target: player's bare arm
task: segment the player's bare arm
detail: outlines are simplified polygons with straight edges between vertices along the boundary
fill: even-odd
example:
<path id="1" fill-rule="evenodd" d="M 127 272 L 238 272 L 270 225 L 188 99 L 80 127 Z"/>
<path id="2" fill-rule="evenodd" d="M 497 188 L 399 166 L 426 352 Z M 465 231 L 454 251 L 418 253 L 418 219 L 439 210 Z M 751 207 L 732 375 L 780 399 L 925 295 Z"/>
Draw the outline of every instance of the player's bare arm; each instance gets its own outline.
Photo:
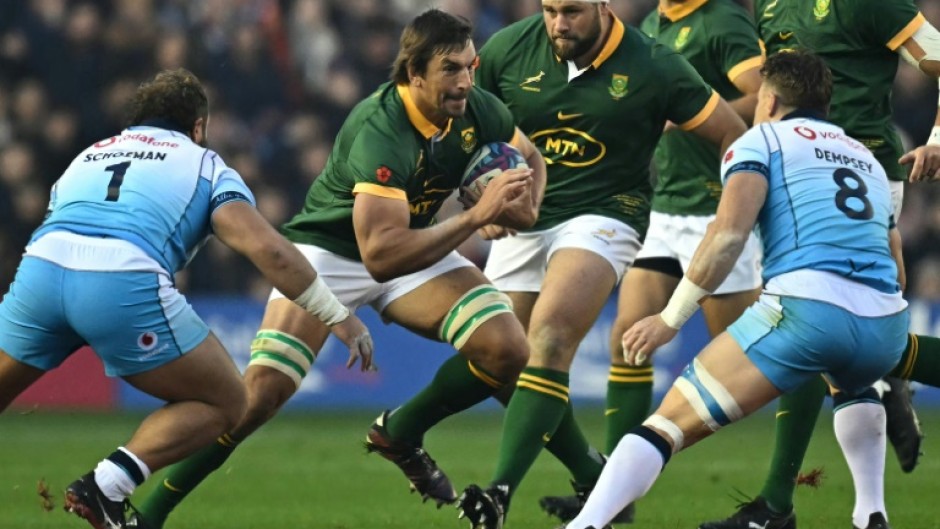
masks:
<path id="1" fill-rule="evenodd" d="M 734 85 L 743 95 L 740 97 L 729 102 L 729 104 L 736 113 L 748 124 L 753 123 L 755 109 L 757 101 L 757 93 L 761 85 L 760 66 L 756 66 L 738 74 L 731 80 Z"/>
<path id="2" fill-rule="evenodd" d="M 361 358 L 360 369 L 364 371 L 373 369 L 373 344 L 367 328 L 358 318 L 341 305 L 317 279 L 317 273 L 296 247 L 276 231 L 249 202 L 236 201 L 217 208 L 212 216 L 212 224 L 215 235 L 226 245 L 249 259 L 278 290 L 320 319 L 349 349 L 350 355 L 346 368 L 350 368 Z"/>
<path id="3" fill-rule="evenodd" d="M 517 127 L 515 132 L 518 145 L 514 145 L 520 152 L 526 160 L 527 165 L 532 169 L 532 184 L 530 190 L 531 205 L 535 216 L 532 221 L 533 225 L 536 219 L 537 221 L 538 209 L 544 197 L 547 178 L 547 173 L 545 161 L 540 152 L 526 135 Z"/>
<path id="4" fill-rule="evenodd" d="M 720 148 L 720 153 L 724 153 L 731 144 L 747 130 L 747 125 L 725 99 L 719 98 L 716 108 L 701 124 L 690 130 L 695 134 L 711 142 Z"/>
<path id="5" fill-rule="evenodd" d="M 673 339 L 681 326 L 696 309 L 699 302 L 722 283 L 731 271 L 756 223 L 757 217 L 766 197 L 768 186 L 766 178 L 760 174 L 751 172 L 738 172 L 731 177 L 723 192 L 714 221 L 708 227 L 705 236 L 696 251 L 685 275 L 666 309 L 658 315 L 648 317 L 638 322 L 624 334 L 622 343 L 626 363 L 633 365 L 645 362 L 656 349 Z"/>
<path id="6" fill-rule="evenodd" d="M 356 195 L 353 210 L 353 223 L 363 262 L 369 272 L 377 281 L 384 282 L 425 268 L 437 262 L 469 237 L 476 230 L 495 221 L 509 206 L 511 201 L 531 185 L 531 169 L 511 169 L 490 181 L 476 206 L 440 223 L 423 229 L 411 229 L 408 203 L 403 200 L 361 193 Z"/>
<path id="7" fill-rule="evenodd" d="M 924 21 L 914 34 L 903 42 L 897 50 L 904 60 L 927 75 L 936 78 L 940 78 L 940 33 L 930 22 Z M 940 111 L 938 111 L 934 127 L 926 145 L 920 146 L 902 156 L 898 161 L 903 165 L 911 165 L 910 178 L 911 182 L 934 180 L 940 177 Z"/>

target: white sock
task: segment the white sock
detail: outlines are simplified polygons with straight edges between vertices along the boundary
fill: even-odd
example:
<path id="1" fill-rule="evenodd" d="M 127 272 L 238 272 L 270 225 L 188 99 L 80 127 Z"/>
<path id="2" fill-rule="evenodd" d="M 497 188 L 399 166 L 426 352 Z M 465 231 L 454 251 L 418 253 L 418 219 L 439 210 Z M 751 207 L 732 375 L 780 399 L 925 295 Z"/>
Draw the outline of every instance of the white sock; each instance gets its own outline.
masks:
<path id="1" fill-rule="evenodd" d="M 590 526 L 600 529 L 605 526 L 622 510 L 630 503 L 646 494 L 661 472 L 664 458 L 656 447 L 638 435 L 628 434 L 622 438 L 608 460 L 598 481 L 579 515 L 567 525 L 565 529 L 584 529 Z"/>
<path id="2" fill-rule="evenodd" d="M 854 525 L 863 529 L 867 526 L 870 514 L 880 512 L 887 516 L 884 500 L 884 478 L 886 443 L 886 417 L 883 404 L 869 402 L 859 402 L 837 410 L 834 415 L 834 431 L 852 474 L 856 497 L 852 516 Z"/>
<path id="3" fill-rule="evenodd" d="M 120 466 L 105 458 L 95 467 L 95 480 L 104 495 L 112 501 L 121 501 L 132 495 L 137 486 L 132 477 Z M 148 466 L 135 455 L 122 446 L 119 450 L 129 456 L 137 465 L 146 480 L 151 474 Z"/>

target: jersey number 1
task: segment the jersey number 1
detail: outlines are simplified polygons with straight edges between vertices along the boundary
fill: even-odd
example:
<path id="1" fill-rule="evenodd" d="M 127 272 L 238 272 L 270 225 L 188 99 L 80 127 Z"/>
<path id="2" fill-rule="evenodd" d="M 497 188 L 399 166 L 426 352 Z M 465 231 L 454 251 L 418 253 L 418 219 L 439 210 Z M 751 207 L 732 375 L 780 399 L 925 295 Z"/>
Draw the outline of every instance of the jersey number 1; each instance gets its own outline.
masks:
<path id="1" fill-rule="evenodd" d="M 125 174 L 131 163 L 130 161 L 112 165 L 105 168 L 106 171 L 112 172 L 112 177 L 108 185 L 107 195 L 105 199 L 107 201 L 117 201 L 120 193 L 120 188 L 123 183 Z"/>

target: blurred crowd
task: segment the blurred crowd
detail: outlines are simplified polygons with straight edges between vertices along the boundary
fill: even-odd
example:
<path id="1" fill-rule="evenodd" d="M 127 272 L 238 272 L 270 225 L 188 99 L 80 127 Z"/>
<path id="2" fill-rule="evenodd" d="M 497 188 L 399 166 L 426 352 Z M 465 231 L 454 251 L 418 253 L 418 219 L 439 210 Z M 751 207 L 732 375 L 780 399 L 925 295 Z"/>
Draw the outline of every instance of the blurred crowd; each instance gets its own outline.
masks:
<path id="1" fill-rule="evenodd" d="M 50 186 L 82 148 L 123 129 L 125 104 L 135 87 L 160 69 L 187 67 L 209 87 L 211 110 L 209 143 L 252 187 L 263 215 L 277 226 L 300 209 L 306 189 L 321 171 L 339 126 L 353 106 L 387 78 L 402 27 L 413 15 L 432 5 L 466 17 L 475 23 L 477 47 L 505 24 L 540 11 L 540 0 L 26 0 L 0 2 L 0 225 L 0 292 L 6 292 L 29 234 L 43 220 Z M 908 185 L 900 224 L 904 239 L 911 297 L 940 301 L 940 183 Z M 219 243 L 210 243 L 200 254 L 195 265 L 176 279 L 184 291 L 196 294 L 246 294 L 264 298 L 269 288 L 249 264 Z M 924 143 L 932 125 L 937 102 L 937 84 L 903 63 L 894 88 L 894 115 L 908 145 Z M 627 23 L 636 24 L 656 5 L 656 0 L 611 0 L 612 9 Z M 486 262 L 487 243 L 474 238 L 460 249 L 476 263 Z M 933 25 L 940 26 L 940 0 L 917 2 Z"/>

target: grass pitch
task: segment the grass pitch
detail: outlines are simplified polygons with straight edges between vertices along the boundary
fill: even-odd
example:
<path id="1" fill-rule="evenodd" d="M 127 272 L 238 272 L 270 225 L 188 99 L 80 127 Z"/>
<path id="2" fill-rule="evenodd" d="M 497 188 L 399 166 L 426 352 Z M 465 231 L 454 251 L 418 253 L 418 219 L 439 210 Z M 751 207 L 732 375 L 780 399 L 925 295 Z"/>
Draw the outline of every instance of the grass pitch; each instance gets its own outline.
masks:
<path id="1" fill-rule="evenodd" d="M 468 523 L 457 520 L 452 506 L 438 510 L 408 492 L 407 481 L 392 464 L 363 450 L 362 439 L 376 412 L 286 414 L 277 418 L 251 438 L 173 514 L 166 529 L 378 528 L 407 529 L 432 527 L 468 529 Z M 0 417 L 0 529 L 88 528 L 85 522 L 61 510 L 63 489 L 70 481 L 87 471 L 132 433 L 141 416 L 126 414 L 23 414 L 14 410 Z M 761 486 L 773 437 L 773 414 L 765 412 L 733 426 L 674 458 L 650 494 L 638 504 L 635 528 L 695 528 L 701 521 L 723 517 L 735 509 L 734 488 L 755 495 Z M 502 415 L 483 412 L 459 415 L 441 424 L 427 436 L 426 446 L 460 489 L 470 482 L 486 483 L 495 466 Z M 819 489 L 798 488 L 796 499 L 800 529 L 849 528 L 853 493 L 847 469 L 831 430 L 831 413 L 824 409 L 803 470 L 822 467 L 825 476 Z M 940 412 L 928 412 L 921 416 L 928 434 L 920 466 L 910 475 L 902 474 L 889 446 L 887 466 L 887 501 L 892 524 L 897 529 L 940 528 L 940 505 L 934 503 L 938 488 L 936 480 L 940 466 Z M 566 471 L 547 453 L 540 458 L 515 497 L 507 529 L 549 529 L 558 525 L 538 510 L 537 499 L 543 495 L 569 492 Z M 600 409 L 582 409 L 577 412 L 590 439 L 600 444 L 604 430 Z M 45 513 L 36 490 L 39 479 L 45 479 L 53 493 L 54 509 Z M 159 473 L 134 496 L 139 500 L 161 478 Z"/>

